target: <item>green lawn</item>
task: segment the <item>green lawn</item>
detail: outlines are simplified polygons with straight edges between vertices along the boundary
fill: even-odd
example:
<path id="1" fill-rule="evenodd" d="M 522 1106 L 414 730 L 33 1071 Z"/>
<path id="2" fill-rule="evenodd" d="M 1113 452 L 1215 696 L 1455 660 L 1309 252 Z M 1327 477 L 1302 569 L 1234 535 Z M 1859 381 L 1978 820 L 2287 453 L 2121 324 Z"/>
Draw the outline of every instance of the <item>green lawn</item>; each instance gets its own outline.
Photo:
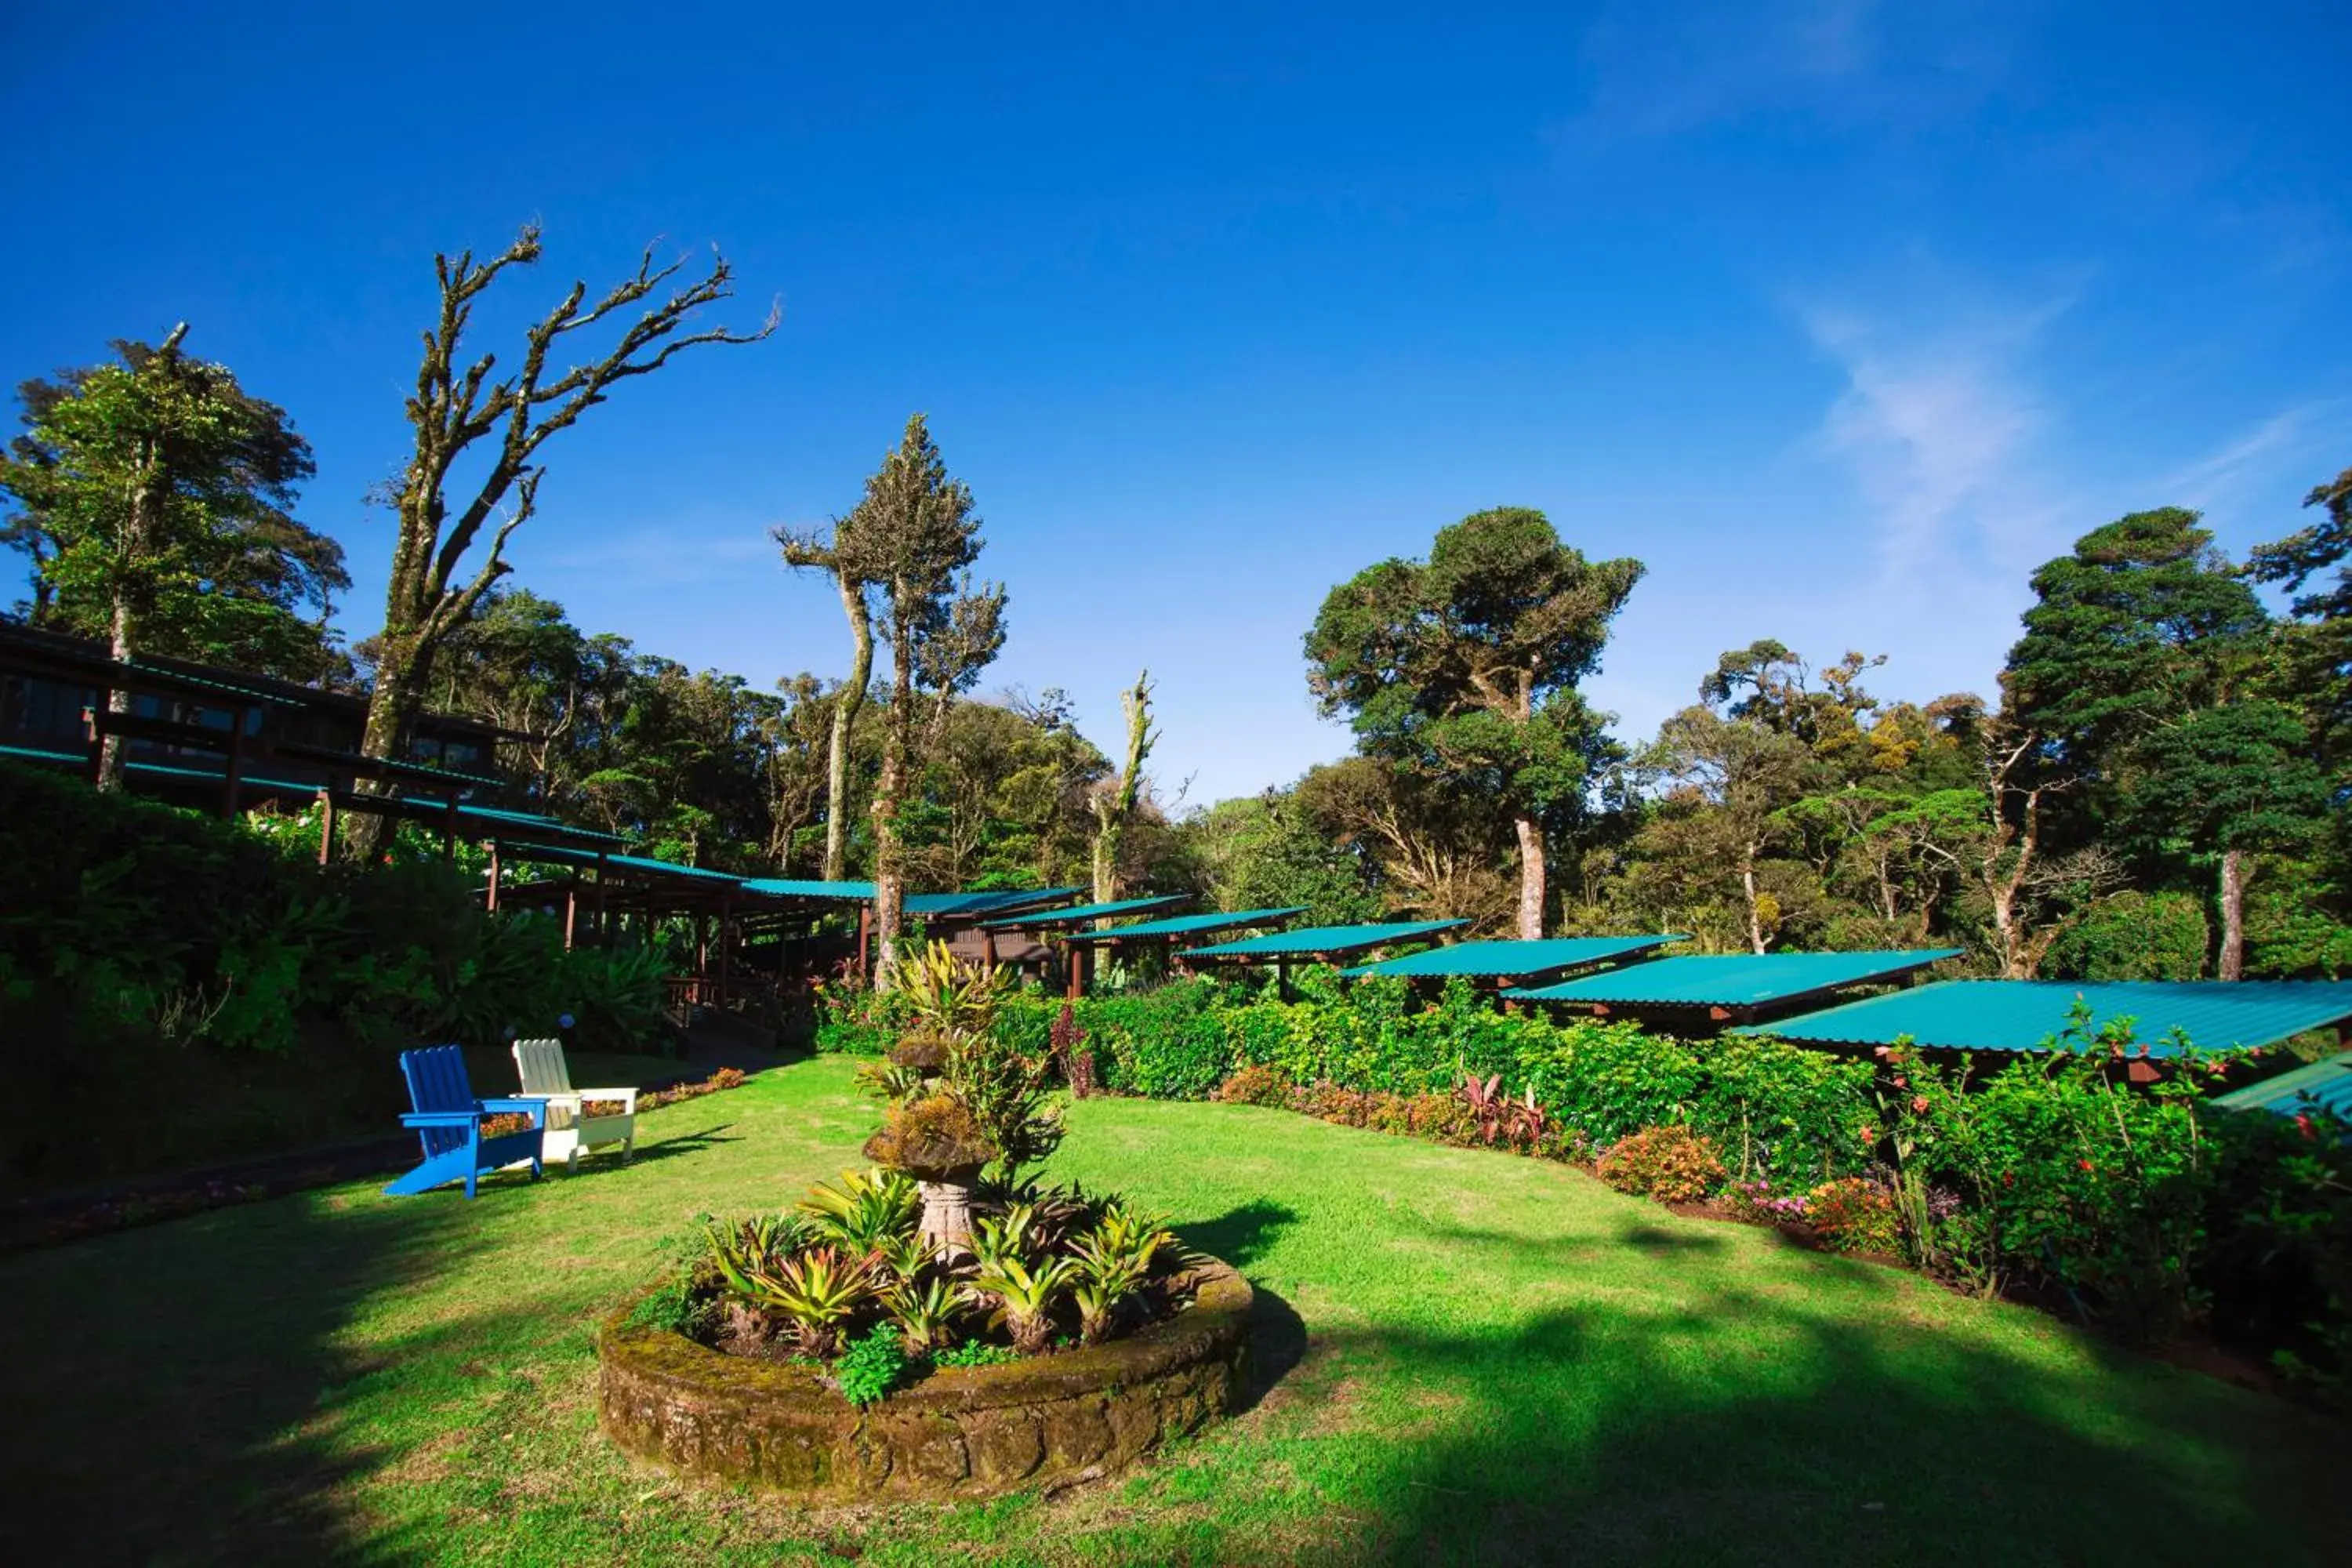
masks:
<path id="1" fill-rule="evenodd" d="M 5 1551 L 34 1561 L 443 1563 L 985 1563 L 1859 1562 L 2341 1562 L 2351 1510 L 2346 1429 L 2279 1404 L 2105 1347 L 2030 1311 L 1963 1301 L 1895 1271 L 1802 1252 L 1761 1231 L 1682 1220 L 1556 1165 L 1413 1143 L 1248 1108 L 1098 1100 L 1078 1105 L 1058 1168 L 1092 1184 L 1127 1188 L 1173 1216 L 1189 1238 L 1243 1265 L 1263 1292 L 1261 1341 L 1279 1375 L 1252 1410 L 1127 1479 L 1042 1501 L 806 1513 L 771 1500 L 702 1490 L 625 1464 L 595 1435 L 591 1321 L 703 1212 L 773 1205 L 847 1164 L 874 1119 L 839 1061 L 815 1061 L 646 1118 L 638 1163 L 531 1186 L 502 1177 L 472 1205 L 453 1194 L 387 1201 L 367 1185 L 311 1194 L 0 1260 L 8 1327 Z"/>

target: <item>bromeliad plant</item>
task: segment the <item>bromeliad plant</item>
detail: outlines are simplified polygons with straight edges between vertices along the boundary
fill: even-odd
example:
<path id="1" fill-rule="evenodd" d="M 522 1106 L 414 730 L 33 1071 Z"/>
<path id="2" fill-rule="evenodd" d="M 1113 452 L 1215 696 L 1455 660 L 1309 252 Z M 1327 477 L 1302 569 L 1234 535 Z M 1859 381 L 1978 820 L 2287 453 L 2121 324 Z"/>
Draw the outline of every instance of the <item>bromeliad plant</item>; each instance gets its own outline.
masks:
<path id="1" fill-rule="evenodd" d="M 969 1365 L 1042 1352 L 1073 1336 L 1089 1345 L 1119 1337 L 1181 1308 L 1190 1285 L 1181 1248 L 1163 1224 L 1128 1203 L 1034 1182 L 982 1188 L 969 1251 L 945 1257 L 919 1232 L 914 1184 L 895 1172 L 852 1172 L 816 1188 L 790 1213 L 705 1225 L 706 1259 L 686 1281 L 683 1295 L 648 1320 L 734 1354 L 834 1359 L 832 1380 L 847 1395 L 877 1400 L 898 1377 L 875 1342 L 884 1332 L 911 1376 L 934 1364 Z"/>
<path id="2" fill-rule="evenodd" d="M 836 1184 L 820 1184 L 798 1206 L 811 1229 L 827 1241 L 860 1253 L 870 1253 L 910 1228 L 921 1205 L 916 1184 L 898 1172 L 877 1167 L 866 1172 L 845 1172 Z"/>
<path id="3" fill-rule="evenodd" d="M 1079 1271 L 1078 1260 L 1066 1257 L 1032 1263 L 1012 1253 L 981 1263 L 968 1290 L 975 1304 L 994 1303 L 996 1314 L 1018 1352 L 1034 1355 L 1045 1350 L 1052 1335 L 1054 1309 Z"/>

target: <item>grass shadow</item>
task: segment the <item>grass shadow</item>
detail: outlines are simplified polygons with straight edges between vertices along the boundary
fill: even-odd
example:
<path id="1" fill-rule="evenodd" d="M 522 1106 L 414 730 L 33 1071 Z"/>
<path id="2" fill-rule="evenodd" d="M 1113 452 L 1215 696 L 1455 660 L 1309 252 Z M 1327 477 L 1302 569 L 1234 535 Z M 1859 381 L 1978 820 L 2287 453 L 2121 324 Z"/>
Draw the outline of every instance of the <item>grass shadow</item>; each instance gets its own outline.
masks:
<path id="1" fill-rule="evenodd" d="M 1259 1197 L 1242 1204 L 1212 1219 L 1178 1223 L 1171 1227 L 1187 1246 L 1218 1258 L 1238 1268 L 1244 1268 L 1265 1254 L 1283 1231 L 1300 1221 L 1299 1212 L 1284 1204 Z"/>
<path id="2" fill-rule="evenodd" d="M 627 1161 L 622 1161 L 616 1149 L 603 1148 L 583 1157 L 577 1168 L 568 1171 L 560 1163 L 550 1164 L 548 1169 L 566 1181 L 619 1173 L 646 1164 L 704 1152 L 718 1146 L 741 1142 L 741 1136 L 719 1136 L 731 1129 L 733 1123 L 724 1123 L 707 1130 L 677 1133 L 651 1142 L 640 1142 Z"/>

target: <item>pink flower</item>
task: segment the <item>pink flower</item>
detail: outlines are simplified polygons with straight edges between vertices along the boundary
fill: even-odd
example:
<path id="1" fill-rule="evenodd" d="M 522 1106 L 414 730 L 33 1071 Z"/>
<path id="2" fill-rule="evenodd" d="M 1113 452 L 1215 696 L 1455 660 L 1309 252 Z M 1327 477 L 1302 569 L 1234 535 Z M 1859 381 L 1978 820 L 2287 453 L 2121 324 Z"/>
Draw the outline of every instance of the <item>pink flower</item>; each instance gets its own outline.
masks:
<path id="1" fill-rule="evenodd" d="M 1924 1096 L 1916 1096 L 1912 1102 L 1912 1108 L 1915 1113 L 1925 1113 L 1929 1108 L 1930 1103 L 1927 1098 Z"/>

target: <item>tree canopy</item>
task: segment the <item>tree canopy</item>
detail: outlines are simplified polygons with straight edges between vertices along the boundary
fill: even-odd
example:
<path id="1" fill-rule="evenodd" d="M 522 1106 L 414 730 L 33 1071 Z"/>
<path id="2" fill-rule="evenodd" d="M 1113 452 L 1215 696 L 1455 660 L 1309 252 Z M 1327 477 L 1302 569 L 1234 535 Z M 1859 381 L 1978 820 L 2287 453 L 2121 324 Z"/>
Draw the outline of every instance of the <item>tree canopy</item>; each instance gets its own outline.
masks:
<path id="1" fill-rule="evenodd" d="M 1593 563 L 1564 542 L 1541 511 L 1513 508 L 1478 512 L 1439 531 L 1426 562 L 1389 558 L 1330 591 L 1305 640 L 1310 688 L 1325 715 L 1347 714 L 1364 751 L 1495 805 L 1513 820 L 1522 872 L 1517 927 L 1526 936 L 1540 935 L 1545 910 L 1544 817 L 1578 807 L 1609 753 L 1601 723 L 1576 687 L 1598 667 L 1612 623 L 1643 572 L 1631 558 Z"/>

